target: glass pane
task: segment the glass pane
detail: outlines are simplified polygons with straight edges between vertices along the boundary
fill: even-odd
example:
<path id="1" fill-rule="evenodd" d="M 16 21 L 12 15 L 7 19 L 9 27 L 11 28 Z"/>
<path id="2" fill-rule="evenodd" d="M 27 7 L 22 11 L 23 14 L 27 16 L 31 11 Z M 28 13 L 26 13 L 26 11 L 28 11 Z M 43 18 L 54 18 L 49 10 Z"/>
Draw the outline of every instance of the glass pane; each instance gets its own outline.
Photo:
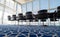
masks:
<path id="1" fill-rule="evenodd" d="M 22 13 L 21 10 L 21 5 L 19 3 L 17 9 L 18 13 Z"/>
<path id="2" fill-rule="evenodd" d="M 50 8 L 57 8 L 55 7 L 60 6 L 60 0 L 50 0 Z"/>
<path id="3" fill-rule="evenodd" d="M 5 8 L 4 17 L 3 21 L 4 19 L 3 24 L 11 24 L 11 22 L 12 22 L 13 25 L 15 23 L 13 22 L 12 21 L 8 21 L 8 15 L 12 16 L 12 15 L 17 13 L 13 12 L 14 11 L 7 8 Z"/>
<path id="4" fill-rule="evenodd" d="M 27 11 L 32 11 L 32 3 L 30 2 L 28 3 L 27 4 Z"/>
<path id="5" fill-rule="evenodd" d="M 8 0 L 6 0 L 6 4 L 4 5 L 9 6 L 10 6 L 10 1 Z"/>
<path id="6" fill-rule="evenodd" d="M 36 14 L 39 9 L 39 0 L 34 0 L 33 3 L 33 13 Z"/>
<path id="7" fill-rule="evenodd" d="M 26 4 L 22 5 L 22 12 L 25 16 L 26 10 Z"/>
<path id="8" fill-rule="evenodd" d="M 48 0 L 40 0 L 41 4 L 40 7 L 41 5 L 41 9 L 48 9 Z"/>
<path id="9" fill-rule="evenodd" d="M 14 1 L 10 0 L 10 3 L 9 8 L 10 6 L 13 10 L 14 8 Z"/>
<path id="10" fill-rule="evenodd" d="M 0 24 L 2 24 L 2 19 L 3 7 L 0 6 Z"/>
<path id="11" fill-rule="evenodd" d="M 11 9 L 16 10 L 16 3 L 11 0 L 6 0 L 6 8 L 10 8 Z"/>
<path id="12" fill-rule="evenodd" d="M 4 0 L 0 0 L 0 3 L 3 4 L 4 4 Z"/>

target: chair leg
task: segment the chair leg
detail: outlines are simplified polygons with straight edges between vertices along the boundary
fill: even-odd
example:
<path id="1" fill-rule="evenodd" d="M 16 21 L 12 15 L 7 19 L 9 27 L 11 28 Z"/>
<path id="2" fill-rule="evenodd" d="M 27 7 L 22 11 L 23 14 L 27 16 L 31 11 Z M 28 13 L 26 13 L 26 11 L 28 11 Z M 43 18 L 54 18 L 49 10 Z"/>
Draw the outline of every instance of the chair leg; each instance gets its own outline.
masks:
<path id="1" fill-rule="evenodd" d="M 22 25 L 25 25 L 23 23 L 23 19 L 22 21 Z"/>
<path id="2" fill-rule="evenodd" d="M 51 26 L 51 22 L 50 20 L 50 24 Z"/>
<path id="3" fill-rule="evenodd" d="M 16 26 L 16 22 L 15 20 L 15 24 Z"/>
<path id="4" fill-rule="evenodd" d="M 27 19 L 27 25 L 29 25 L 29 21 Z"/>
<path id="5" fill-rule="evenodd" d="M 30 26 L 30 21 L 29 24 Z"/>
<path id="6" fill-rule="evenodd" d="M 39 26 L 39 22 L 38 20 L 38 24 Z"/>
<path id="7" fill-rule="evenodd" d="M 38 24 L 39 25 L 41 25 L 41 21 L 39 19 Z"/>
<path id="8" fill-rule="evenodd" d="M 18 27 L 19 25 L 19 20 L 18 22 Z"/>
<path id="9" fill-rule="evenodd" d="M 54 21 L 54 27 L 55 25 L 55 19 Z"/>
<path id="10" fill-rule="evenodd" d="M 44 23 L 43 21 L 43 25 L 44 27 Z"/>
<path id="11" fill-rule="evenodd" d="M 38 22 L 38 25 L 40 25 L 40 19 Z"/>
<path id="12" fill-rule="evenodd" d="M 59 21 L 58 20 L 58 22 L 59 22 Z M 60 26 L 60 23 L 59 24 Z"/>
<path id="13" fill-rule="evenodd" d="M 47 26 L 48 25 L 49 27 L 49 22 L 50 22 L 48 18 Z"/>
<path id="14" fill-rule="evenodd" d="M 28 21 L 26 19 L 26 25 L 28 25 Z"/>
<path id="15" fill-rule="evenodd" d="M 60 18 L 59 20 L 59 26 L 60 24 Z"/>

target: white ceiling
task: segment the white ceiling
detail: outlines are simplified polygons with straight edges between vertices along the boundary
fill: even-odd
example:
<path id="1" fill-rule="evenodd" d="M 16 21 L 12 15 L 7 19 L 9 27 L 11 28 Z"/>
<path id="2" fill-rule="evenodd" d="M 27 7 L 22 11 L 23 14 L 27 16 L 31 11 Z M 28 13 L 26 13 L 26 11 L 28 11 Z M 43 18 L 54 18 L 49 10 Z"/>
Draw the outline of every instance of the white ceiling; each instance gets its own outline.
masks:
<path id="1" fill-rule="evenodd" d="M 33 1 L 31 0 L 14 0 L 14 1 L 19 3 L 22 4 Z"/>

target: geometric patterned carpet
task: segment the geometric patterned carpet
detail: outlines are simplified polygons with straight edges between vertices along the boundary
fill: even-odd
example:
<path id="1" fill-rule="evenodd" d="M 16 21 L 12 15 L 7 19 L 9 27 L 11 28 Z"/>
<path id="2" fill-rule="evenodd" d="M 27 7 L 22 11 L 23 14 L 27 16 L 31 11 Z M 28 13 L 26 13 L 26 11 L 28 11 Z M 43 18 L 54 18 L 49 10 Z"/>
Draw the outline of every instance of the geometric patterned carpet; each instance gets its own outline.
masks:
<path id="1" fill-rule="evenodd" d="M 0 27 L 0 37 L 60 37 L 60 26 L 45 26 L 47 27 L 36 25 L 31 26 L 33 25 L 24 25 L 26 26 L 22 25 L 19 26 L 15 25 L 4 25 L 6 26 L 2 25 Z"/>

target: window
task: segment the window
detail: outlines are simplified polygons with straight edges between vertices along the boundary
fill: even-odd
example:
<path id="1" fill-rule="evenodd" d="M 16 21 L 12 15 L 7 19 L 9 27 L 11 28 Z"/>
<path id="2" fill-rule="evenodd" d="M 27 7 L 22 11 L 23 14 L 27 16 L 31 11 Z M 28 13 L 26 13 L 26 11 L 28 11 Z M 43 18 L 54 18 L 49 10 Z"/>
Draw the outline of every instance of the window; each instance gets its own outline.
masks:
<path id="1" fill-rule="evenodd" d="M 41 10 L 44 9 L 48 9 L 48 0 L 40 0 L 41 4 L 40 7 L 41 5 Z"/>
<path id="2" fill-rule="evenodd" d="M 0 25 L 2 21 L 1 19 L 2 19 L 3 7 L 0 6 Z"/>
<path id="3" fill-rule="evenodd" d="M 8 0 L 6 0 L 6 4 L 4 5 L 9 6 L 10 6 L 10 1 Z"/>
<path id="4" fill-rule="evenodd" d="M 34 0 L 33 3 L 33 13 L 36 14 L 39 9 L 39 0 Z"/>
<path id="5" fill-rule="evenodd" d="M 3 21 L 4 19 L 3 24 L 11 24 L 11 21 L 8 21 L 8 15 L 13 16 L 11 15 L 16 13 L 12 11 L 14 10 L 11 10 L 7 8 L 5 8 L 4 17 Z"/>
<path id="6" fill-rule="evenodd" d="M 27 13 L 26 8 L 26 4 L 23 4 L 22 7 L 22 12 L 25 16 L 26 11 Z"/>
<path id="7" fill-rule="evenodd" d="M 22 13 L 21 10 L 21 5 L 19 4 L 18 3 L 17 8 L 18 13 Z"/>
<path id="8" fill-rule="evenodd" d="M 3 4 L 4 4 L 4 1 L 6 0 L 0 0 L 0 3 Z"/>
<path id="9" fill-rule="evenodd" d="M 14 1 L 10 0 L 10 4 L 9 7 L 13 9 L 14 9 Z"/>
<path id="10" fill-rule="evenodd" d="M 50 8 L 57 8 L 55 7 L 60 6 L 60 0 L 50 0 Z"/>
<path id="11" fill-rule="evenodd" d="M 30 2 L 28 3 L 27 4 L 27 11 L 32 11 L 32 3 Z"/>

